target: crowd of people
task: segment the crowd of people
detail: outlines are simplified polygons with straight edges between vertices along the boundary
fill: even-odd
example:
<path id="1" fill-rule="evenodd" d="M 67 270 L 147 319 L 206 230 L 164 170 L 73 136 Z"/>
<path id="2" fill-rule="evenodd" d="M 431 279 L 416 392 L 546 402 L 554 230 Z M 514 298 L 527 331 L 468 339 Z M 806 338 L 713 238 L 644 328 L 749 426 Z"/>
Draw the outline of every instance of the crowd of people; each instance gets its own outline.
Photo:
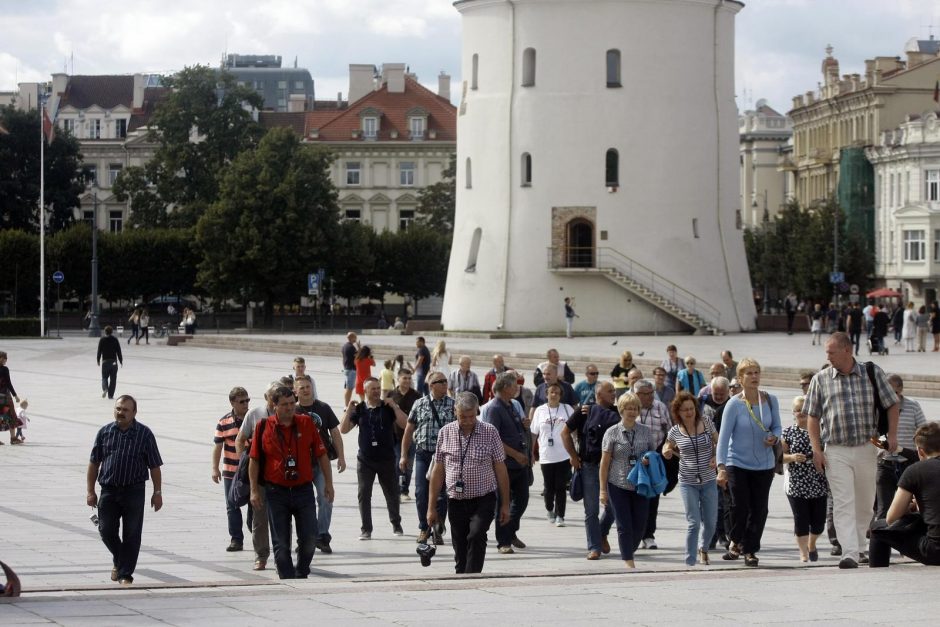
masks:
<path id="1" fill-rule="evenodd" d="M 376 359 L 351 331 L 341 351 L 346 404 L 338 413 L 320 399 L 303 357 L 294 358 L 292 374 L 273 381 L 253 410 L 247 390 L 237 385 L 229 392 L 229 411 L 216 423 L 210 478 L 224 487 L 230 553 L 241 551 L 250 536 L 255 570 L 265 570 L 272 555 L 279 578 L 307 578 L 316 549 L 331 554 L 334 474 L 346 471 L 350 434 L 355 431 L 359 540 L 370 541 L 377 530 L 372 513 L 373 487 L 378 479 L 392 536 L 403 536 L 412 519 L 422 561 L 450 537 L 457 573 L 482 572 L 491 526 L 499 555 L 526 549 L 522 519 L 529 506 L 536 462 L 542 477 L 541 501 L 549 524 L 563 528 L 571 518 L 569 498 L 582 500 L 587 560 L 595 561 L 611 552 L 610 533 L 616 524 L 619 557 L 627 568 L 635 568 L 639 552 L 655 550 L 659 502 L 676 488 L 686 516 L 684 563 L 709 565 L 718 546 L 721 559 L 757 568 L 772 485 L 779 474 L 792 512 L 796 560 L 815 563 L 819 558 L 818 538 L 826 529 L 840 569 L 888 565 L 892 548 L 921 563 L 940 565 L 940 425 L 928 422 L 917 402 L 905 396 L 902 377 L 856 359 L 853 337 L 837 330 L 825 339 L 826 366 L 800 373 L 801 394 L 786 400 L 793 422 L 784 427 L 778 398 L 761 387 L 761 365 L 751 357 L 737 361 L 726 349 L 703 375 L 694 356 L 679 357 L 677 346 L 667 346 L 664 359 L 645 376 L 629 351 L 623 351 L 604 378 L 597 364 L 587 364 L 581 381 L 555 348 L 533 371 L 531 389 L 525 375 L 496 354 L 484 375 L 475 373 L 469 355 L 452 360 L 443 341 L 430 351 L 423 337 L 417 338 L 414 359 L 390 358 L 378 378 L 371 373 Z M 148 479 L 154 512 L 162 508 L 161 457 L 153 432 L 136 420 L 137 400 L 125 394 L 116 398 L 113 422 L 100 428 L 93 447 L 87 473 L 87 504 L 97 508 L 97 529 L 113 557 L 112 581 L 131 584 L 140 547 Z M 16 398 L 4 353 L 0 353 L 0 387 L 3 427 L 15 429 L 8 416 Z M 118 359 L 121 343 L 112 337 Z"/>

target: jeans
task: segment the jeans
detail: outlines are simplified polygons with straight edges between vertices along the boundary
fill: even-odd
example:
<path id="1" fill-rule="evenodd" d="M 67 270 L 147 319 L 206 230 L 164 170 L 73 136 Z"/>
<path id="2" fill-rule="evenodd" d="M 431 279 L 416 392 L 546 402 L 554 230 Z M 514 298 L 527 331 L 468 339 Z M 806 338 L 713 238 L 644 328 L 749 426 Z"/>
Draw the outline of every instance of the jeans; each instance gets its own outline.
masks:
<path id="1" fill-rule="evenodd" d="M 413 443 L 409 452 L 407 469 L 403 473 L 399 467 L 398 474 L 399 487 L 401 495 L 408 495 L 410 489 L 412 474 L 415 464 L 415 447 Z M 396 440 L 395 447 L 395 457 L 397 465 L 401 455 L 401 440 Z"/>
<path id="2" fill-rule="evenodd" d="M 940 565 L 940 543 L 926 536 L 924 527 L 903 531 L 887 529 L 887 524 L 885 520 L 878 520 L 872 525 L 869 543 L 870 568 L 889 566 L 892 547 L 903 555 L 922 564 L 934 566 Z"/>
<path id="3" fill-rule="evenodd" d="M 892 501 L 897 488 L 898 481 L 902 473 L 911 464 L 907 462 L 896 462 L 879 460 L 876 469 L 876 492 L 875 519 L 881 519 L 885 518 Z"/>
<path id="4" fill-rule="evenodd" d="M 385 460 L 366 460 L 359 456 L 357 460 L 358 494 L 358 499 L 362 531 L 371 533 L 373 529 L 371 510 L 371 500 L 374 481 L 377 477 L 385 497 L 390 521 L 394 527 L 401 524 L 400 509 L 400 497 L 396 485 L 395 461 L 391 459 Z"/>
<path id="5" fill-rule="evenodd" d="M 415 454 L 414 470 L 415 474 L 415 498 L 420 531 L 428 529 L 427 516 L 429 493 L 429 482 L 427 478 L 427 474 L 432 462 L 434 454 L 432 451 L 417 450 Z M 442 489 L 439 493 L 437 504 L 438 519 L 443 522 L 446 516 L 448 503 L 446 491 Z"/>
<path id="6" fill-rule="evenodd" d="M 317 514 L 318 540 L 322 541 L 329 544 L 332 538 L 329 531 L 332 517 L 333 505 L 327 498 L 325 491 L 325 477 L 319 467 L 319 465 L 315 460 L 314 465 L 314 478 L 313 482 L 316 494 Z"/>
<path id="7" fill-rule="evenodd" d="M 717 522 L 718 506 L 718 494 L 715 480 L 700 484 L 679 484 L 679 491 L 683 501 L 687 521 L 686 540 L 686 564 L 691 566 L 696 564 L 697 554 L 697 549 L 707 550 L 714 533 Z"/>
<path id="8" fill-rule="evenodd" d="M 852 447 L 826 444 L 825 451 L 827 466 L 826 473 L 833 499 L 833 512 L 836 531 L 843 550 L 842 555 L 858 562 L 860 549 L 867 545 L 866 534 L 869 528 L 872 514 L 872 505 L 875 500 L 876 449 L 868 444 Z"/>
<path id="9" fill-rule="evenodd" d="M 849 333 L 851 342 L 854 346 L 855 350 L 855 355 L 859 355 L 860 338 L 861 334 L 860 330 L 858 331 L 853 330 L 853 331 Z"/>
<path id="10" fill-rule="evenodd" d="M 608 509 L 613 509 L 616 520 L 620 553 L 623 560 L 633 560 L 635 552 L 641 540 L 648 516 L 649 500 L 633 491 L 623 489 L 609 482 L 607 488 L 610 506 Z"/>
<path id="11" fill-rule="evenodd" d="M 497 521 L 495 533 L 498 546 L 509 546 L 519 529 L 521 519 L 527 507 L 529 498 L 528 469 L 522 468 L 520 469 L 508 469 L 509 487 L 510 518 L 506 525 L 502 525 Z M 498 497 L 496 507 L 501 506 Z M 494 508 L 494 516 L 496 511 Z"/>
<path id="12" fill-rule="evenodd" d="M 229 478 L 223 477 L 223 484 L 228 526 L 228 532 L 230 539 L 239 543 L 244 543 L 244 534 L 242 528 L 243 517 L 240 508 L 235 505 L 230 496 L 233 479 Z M 248 528 L 251 529 L 251 508 L 249 504 L 248 511 Z"/>
<path id="13" fill-rule="evenodd" d="M 487 542 L 487 532 L 495 514 L 497 497 L 495 492 L 484 496 L 471 499 L 450 499 L 448 508 L 450 524 L 451 541 L 454 552 L 455 566 L 455 573 L 477 573 L 482 572 Z"/>
<path id="14" fill-rule="evenodd" d="M 102 391 L 107 392 L 108 398 L 113 398 L 116 386 L 118 367 L 117 361 L 113 359 L 104 359 L 101 363 Z"/>
<path id="15" fill-rule="evenodd" d="M 601 553 L 601 539 L 609 534 L 614 521 L 613 507 L 606 507 L 602 518 L 599 518 L 600 508 L 599 494 L 600 496 L 599 463 L 582 462 L 581 471 L 585 517 L 585 530 L 588 550 Z"/>
<path id="16" fill-rule="evenodd" d="M 101 494 L 98 502 L 99 532 L 104 543 L 113 556 L 113 566 L 117 569 L 119 578 L 132 576 L 136 568 L 141 542 L 145 502 L 145 481 L 131 486 L 101 486 Z M 119 536 L 119 526 L 122 530 Z"/>
<path id="17" fill-rule="evenodd" d="M 269 525 L 277 571 L 280 579 L 306 578 L 310 571 L 310 566 L 316 547 L 317 524 L 316 515 L 316 501 L 314 496 L 312 482 L 291 488 L 265 483 L 265 493 Z M 291 524 L 292 518 L 295 524 L 298 541 L 297 562 L 295 567 L 292 557 L 291 534 Z"/>
<path id="18" fill-rule="evenodd" d="M 760 543 L 768 513 L 769 492 L 774 476 L 774 470 L 749 470 L 730 466 L 727 467 L 729 488 L 732 504 L 732 526 L 729 533 L 729 539 L 741 547 L 741 552 L 745 554 L 757 553 L 760 549 Z"/>
<path id="19" fill-rule="evenodd" d="M 427 371 L 419 369 L 415 373 L 416 389 L 418 393 L 422 396 L 427 395 L 429 391 L 426 383 Z"/>
<path id="20" fill-rule="evenodd" d="M 569 460 L 553 463 L 541 463 L 540 468 L 543 476 L 545 509 L 549 512 L 553 512 L 556 517 L 564 518 L 566 512 L 567 494 L 567 483 L 571 476 Z"/>

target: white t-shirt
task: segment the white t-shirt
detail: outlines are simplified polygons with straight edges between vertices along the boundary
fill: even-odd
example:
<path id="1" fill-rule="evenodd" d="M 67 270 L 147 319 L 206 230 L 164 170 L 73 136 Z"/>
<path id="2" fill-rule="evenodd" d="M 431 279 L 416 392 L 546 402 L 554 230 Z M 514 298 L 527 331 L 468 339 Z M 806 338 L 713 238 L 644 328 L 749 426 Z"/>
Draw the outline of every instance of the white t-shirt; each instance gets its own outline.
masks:
<path id="1" fill-rule="evenodd" d="M 567 420 L 573 413 L 573 408 L 566 404 L 562 403 L 556 408 L 551 408 L 546 404 L 541 405 L 535 410 L 530 427 L 531 434 L 538 435 L 540 463 L 555 463 L 570 460 L 561 438 L 561 432 Z"/>

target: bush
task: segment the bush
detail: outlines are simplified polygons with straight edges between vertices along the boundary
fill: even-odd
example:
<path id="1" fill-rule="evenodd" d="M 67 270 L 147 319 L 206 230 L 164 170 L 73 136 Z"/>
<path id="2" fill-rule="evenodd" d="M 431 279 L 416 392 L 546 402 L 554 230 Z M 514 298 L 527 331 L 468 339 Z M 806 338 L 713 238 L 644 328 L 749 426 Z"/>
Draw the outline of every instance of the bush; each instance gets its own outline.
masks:
<path id="1" fill-rule="evenodd" d="M 0 321 L 0 337 L 38 337 L 40 334 L 40 322 L 39 318 L 2 318 Z"/>

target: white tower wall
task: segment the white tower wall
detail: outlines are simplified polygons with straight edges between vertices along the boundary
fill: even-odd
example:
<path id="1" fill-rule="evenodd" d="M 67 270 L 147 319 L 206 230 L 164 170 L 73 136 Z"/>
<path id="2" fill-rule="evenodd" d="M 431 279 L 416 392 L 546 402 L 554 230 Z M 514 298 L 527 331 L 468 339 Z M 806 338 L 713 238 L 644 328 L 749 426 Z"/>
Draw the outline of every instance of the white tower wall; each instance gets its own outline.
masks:
<path id="1" fill-rule="evenodd" d="M 444 327 L 453 330 L 557 331 L 563 329 L 562 297 L 575 296 L 581 330 L 632 332 L 681 330 L 689 328 L 601 275 L 551 272 L 549 247 L 563 245 L 563 215 L 583 215 L 593 223 L 594 246 L 612 249 L 704 299 L 720 312 L 719 326 L 725 330 L 753 329 L 755 316 L 741 233 L 734 223 L 738 200 L 737 114 L 733 97 L 733 19 L 741 4 L 716 0 L 515 0 L 465 0 L 455 4 L 463 16 L 462 74 L 467 84 L 458 117 L 457 217 L 443 312 Z M 619 188 L 612 194 L 605 185 L 605 158 L 608 147 L 620 152 Z M 606 87 L 606 50 L 621 50 L 621 88 Z M 524 49 L 536 49 L 535 85 L 521 87 Z M 476 228 L 483 230 L 474 271 L 466 271 Z M 522 186 L 522 153 L 532 155 L 532 186 Z M 472 89 L 474 55 L 478 55 L 477 89 Z M 466 159 L 471 159 L 472 186 L 467 188 Z"/>

